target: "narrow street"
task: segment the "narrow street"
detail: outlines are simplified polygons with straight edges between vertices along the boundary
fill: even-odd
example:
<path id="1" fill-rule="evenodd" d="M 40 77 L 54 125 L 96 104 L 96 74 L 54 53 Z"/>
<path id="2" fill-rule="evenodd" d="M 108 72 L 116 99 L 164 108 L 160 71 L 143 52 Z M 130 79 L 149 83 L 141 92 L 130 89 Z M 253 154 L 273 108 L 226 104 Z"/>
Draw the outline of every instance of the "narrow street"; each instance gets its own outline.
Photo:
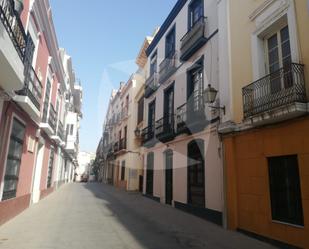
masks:
<path id="1" fill-rule="evenodd" d="M 72 249 L 87 248 L 91 249 L 104 248 L 108 249 L 119 248 L 145 249 L 172 248 L 209 248 L 213 249 L 220 248 L 250 249 L 257 248 L 273 248 L 267 244 L 250 238 L 239 233 L 224 230 L 218 226 L 173 208 L 155 202 L 136 193 L 128 193 L 106 185 L 91 183 L 86 184 L 71 184 L 64 186 L 37 204 L 33 206 L 12 220 L 0 227 L 0 248 L 11 249 Z"/>

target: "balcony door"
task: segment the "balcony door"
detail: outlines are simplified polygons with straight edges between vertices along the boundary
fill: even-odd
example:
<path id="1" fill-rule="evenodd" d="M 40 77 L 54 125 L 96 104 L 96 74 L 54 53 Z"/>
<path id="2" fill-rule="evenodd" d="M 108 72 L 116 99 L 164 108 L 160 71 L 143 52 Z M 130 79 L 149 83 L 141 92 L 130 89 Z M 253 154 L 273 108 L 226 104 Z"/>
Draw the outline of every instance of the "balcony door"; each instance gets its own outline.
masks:
<path id="1" fill-rule="evenodd" d="M 188 118 L 193 118 L 195 114 L 203 110 L 202 94 L 203 90 L 203 68 L 202 66 L 198 66 L 198 67 L 192 70 L 188 73 L 188 85 L 187 89 L 188 107 Z"/>
<path id="2" fill-rule="evenodd" d="M 194 206 L 201 207 L 205 207 L 205 184 L 204 153 L 204 141 L 199 139 L 200 140 L 195 140 L 191 141 L 188 145 L 188 168 L 187 166 L 188 174 L 188 203 Z"/>
<path id="3" fill-rule="evenodd" d="M 174 85 L 171 85 L 164 93 L 164 123 L 163 121 L 164 130 L 171 129 L 173 128 L 174 112 Z"/>
<path id="4" fill-rule="evenodd" d="M 175 27 L 173 27 L 171 31 L 170 31 L 166 37 L 165 56 L 167 58 L 172 59 L 175 53 Z"/>
<path id="5" fill-rule="evenodd" d="M 282 89 L 291 87 L 293 85 L 293 81 L 292 76 L 290 64 L 291 64 L 291 54 L 289 33 L 288 26 L 284 26 L 284 27 L 278 30 L 274 33 L 266 38 L 265 41 L 266 51 L 267 71 L 270 75 L 270 90 L 272 94 L 279 93 Z"/>
<path id="6" fill-rule="evenodd" d="M 203 1 L 201 0 L 193 0 L 191 4 L 190 3 L 189 8 L 188 19 L 189 17 L 188 24 L 189 30 L 202 18 L 204 14 L 203 5 Z"/>
<path id="7" fill-rule="evenodd" d="M 155 124 L 155 101 L 154 101 L 149 104 L 148 113 L 148 122 L 149 132 L 152 133 L 154 132 Z"/>

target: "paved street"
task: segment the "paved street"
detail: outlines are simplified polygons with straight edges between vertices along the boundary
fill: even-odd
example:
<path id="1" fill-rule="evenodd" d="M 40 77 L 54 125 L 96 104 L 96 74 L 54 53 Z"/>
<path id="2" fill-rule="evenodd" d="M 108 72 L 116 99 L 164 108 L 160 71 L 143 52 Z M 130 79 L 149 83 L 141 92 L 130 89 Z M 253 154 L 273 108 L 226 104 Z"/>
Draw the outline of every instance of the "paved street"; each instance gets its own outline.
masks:
<path id="1" fill-rule="evenodd" d="M 208 248 L 213 249 L 220 248 L 250 249 L 257 248 L 273 248 L 268 245 L 238 233 L 224 230 L 218 226 L 207 222 L 194 216 L 164 205 L 155 202 L 136 193 L 128 193 L 115 189 L 110 186 L 95 183 L 81 184 L 76 183 L 64 186 L 37 204 L 33 206 L 11 221 L 0 227 L 0 249 L 75 249 L 83 248 L 92 249 L 102 248 L 111 249 L 117 248 L 148 249 Z"/>

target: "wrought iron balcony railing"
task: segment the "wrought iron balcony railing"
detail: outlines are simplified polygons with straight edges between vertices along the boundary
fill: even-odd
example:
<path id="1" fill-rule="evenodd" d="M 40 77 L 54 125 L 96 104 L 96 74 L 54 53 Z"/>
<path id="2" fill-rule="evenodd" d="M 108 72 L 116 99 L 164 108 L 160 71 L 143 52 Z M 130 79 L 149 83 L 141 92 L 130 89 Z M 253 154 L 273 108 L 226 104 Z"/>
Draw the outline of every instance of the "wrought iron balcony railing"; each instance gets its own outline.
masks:
<path id="1" fill-rule="evenodd" d="M 148 141 L 152 140 L 154 137 L 155 133 L 154 129 L 154 125 L 150 126 L 149 126 L 143 129 L 141 133 L 142 141 L 142 143 L 146 143 Z"/>
<path id="2" fill-rule="evenodd" d="M 176 118 L 177 134 L 186 133 L 193 133 L 197 132 L 201 130 L 205 127 L 207 123 L 204 106 L 203 99 L 201 94 L 194 94 L 189 98 L 188 102 L 185 103 L 177 108 L 176 113 Z"/>
<path id="3" fill-rule="evenodd" d="M 207 18 L 203 16 L 202 16 L 186 34 L 182 37 L 181 42 L 181 49 L 180 47 L 181 54 L 180 59 L 184 61 L 189 59 L 193 54 L 207 42 L 206 31 L 206 22 Z"/>
<path id="4" fill-rule="evenodd" d="M 0 0 L 0 18 L 7 32 L 10 37 L 13 44 L 21 60 L 22 60 L 23 62 L 25 53 L 27 36 L 26 35 L 22 23 L 18 14 L 15 10 L 14 7 L 14 0 Z"/>
<path id="5" fill-rule="evenodd" d="M 37 75 L 32 67 L 31 66 L 29 72 L 27 75 L 25 79 L 25 88 L 17 92 L 17 94 L 25 96 L 28 96 L 37 109 L 40 111 L 40 106 L 42 95 L 42 85 Z"/>
<path id="6" fill-rule="evenodd" d="M 304 73 L 304 65 L 293 63 L 291 63 L 276 71 L 254 82 L 247 86 L 242 89 L 243 99 L 243 104 L 244 118 L 246 118 L 268 111 L 272 110 L 276 108 L 297 102 L 307 102 Z"/>
<path id="7" fill-rule="evenodd" d="M 156 121 L 156 137 L 162 142 L 166 142 L 171 140 L 175 137 L 174 126 L 174 114 L 170 114 L 172 115 L 167 115 L 164 117 Z"/>
<path id="8" fill-rule="evenodd" d="M 157 90 L 159 86 L 158 78 L 158 74 L 159 73 L 155 72 L 153 74 L 149 76 L 149 79 L 148 77 L 145 83 L 145 98 L 147 98 L 151 96 L 153 92 L 154 93 Z"/>
<path id="9" fill-rule="evenodd" d="M 48 119 L 48 123 L 53 130 L 55 131 L 56 125 L 56 112 L 52 104 L 50 104 L 49 115 Z"/>
<path id="10" fill-rule="evenodd" d="M 166 58 L 160 63 L 159 68 L 159 84 L 163 84 L 170 76 L 174 74 L 174 73 L 177 69 L 177 61 L 178 55 L 176 51 L 172 56 Z"/>

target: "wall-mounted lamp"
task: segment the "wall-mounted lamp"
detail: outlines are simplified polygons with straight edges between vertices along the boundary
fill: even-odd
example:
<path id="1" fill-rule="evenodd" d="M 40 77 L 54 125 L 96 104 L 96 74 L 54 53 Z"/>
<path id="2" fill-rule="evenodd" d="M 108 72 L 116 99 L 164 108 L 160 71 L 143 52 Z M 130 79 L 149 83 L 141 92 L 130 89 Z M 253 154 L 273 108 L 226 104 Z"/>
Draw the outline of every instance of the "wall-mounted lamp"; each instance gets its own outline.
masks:
<path id="1" fill-rule="evenodd" d="M 205 105 L 208 104 L 213 104 L 215 101 L 218 91 L 209 84 L 207 88 L 204 90 L 203 95 L 203 100 Z M 215 109 L 219 109 L 223 110 L 223 114 L 225 115 L 225 106 L 219 107 L 221 106 L 213 106 L 209 105 L 209 107 Z"/>
<path id="2" fill-rule="evenodd" d="M 141 133 L 139 128 L 137 127 L 134 131 L 134 133 L 136 137 L 140 137 L 140 135 Z"/>

